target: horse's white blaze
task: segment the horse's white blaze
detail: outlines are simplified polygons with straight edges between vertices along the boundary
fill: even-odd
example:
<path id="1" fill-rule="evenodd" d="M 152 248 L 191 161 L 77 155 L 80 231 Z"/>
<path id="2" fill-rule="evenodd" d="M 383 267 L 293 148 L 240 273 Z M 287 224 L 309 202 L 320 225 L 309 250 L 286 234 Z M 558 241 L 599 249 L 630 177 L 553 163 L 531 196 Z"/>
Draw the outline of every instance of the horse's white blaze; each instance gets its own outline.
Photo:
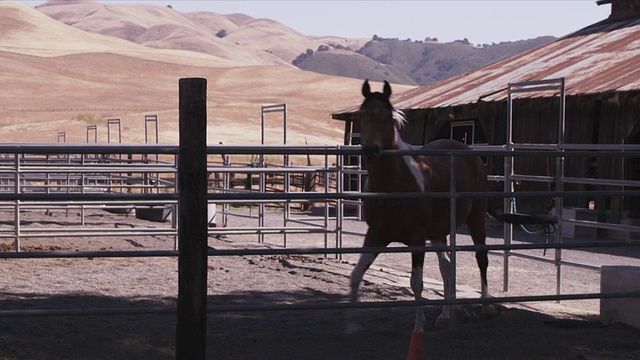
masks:
<path id="1" fill-rule="evenodd" d="M 416 161 L 414 157 L 410 155 L 404 155 L 403 158 L 413 177 L 422 192 L 426 191 L 425 190 L 425 178 Z M 395 129 L 398 147 L 399 150 L 409 150 L 413 147 L 403 141 L 400 137 L 397 129 Z"/>

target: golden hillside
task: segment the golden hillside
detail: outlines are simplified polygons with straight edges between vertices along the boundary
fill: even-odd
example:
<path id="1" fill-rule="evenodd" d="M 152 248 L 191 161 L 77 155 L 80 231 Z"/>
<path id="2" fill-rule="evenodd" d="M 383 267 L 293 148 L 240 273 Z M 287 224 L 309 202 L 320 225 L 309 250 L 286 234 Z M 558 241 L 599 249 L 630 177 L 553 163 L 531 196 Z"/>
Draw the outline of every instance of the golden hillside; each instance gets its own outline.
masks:
<path id="1" fill-rule="evenodd" d="M 114 37 L 86 32 L 59 22 L 30 7 L 10 2 L 0 2 L 0 25 L 4 33 L 0 41 L 0 128 L 5 142 L 27 141 L 40 142 L 56 142 L 58 131 L 66 131 L 68 142 L 86 142 L 86 125 L 98 125 L 99 142 L 106 142 L 106 118 L 121 118 L 123 126 L 123 142 L 144 142 L 144 114 L 158 114 L 160 126 L 160 143 L 177 143 L 178 93 L 178 79 L 185 77 L 203 77 L 208 79 L 208 139 L 210 143 L 257 144 L 260 140 L 260 106 L 265 104 L 288 103 L 288 141 L 293 144 L 302 144 L 307 140 L 309 144 L 339 144 L 342 140 L 343 124 L 330 119 L 331 112 L 359 103 L 361 80 L 329 76 L 303 71 L 287 65 L 252 65 L 262 60 L 249 57 L 246 61 L 225 59 L 217 56 L 189 51 L 152 48 Z M 278 143 L 282 135 L 282 119 L 274 113 L 267 118 L 267 143 Z M 395 90 L 400 91 L 409 87 L 395 86 Z"/>

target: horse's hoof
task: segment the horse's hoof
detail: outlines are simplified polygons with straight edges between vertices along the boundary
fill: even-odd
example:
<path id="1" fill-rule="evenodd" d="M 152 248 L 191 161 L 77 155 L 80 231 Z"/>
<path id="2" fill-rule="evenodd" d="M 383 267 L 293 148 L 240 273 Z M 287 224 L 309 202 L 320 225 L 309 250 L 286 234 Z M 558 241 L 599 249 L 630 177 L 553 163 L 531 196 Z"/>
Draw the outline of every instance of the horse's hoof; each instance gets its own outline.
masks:
<path id="1" fill-rule="evenodd" d="M 444 329 L 448 328 L 449 324 L 449 320 L 448 318 L 438 317 L 435 322 L 434 326 L 439 329 Z"/>
<path id="2" fill-rule="evenodd" d="M 492 304 L 486 304 L 482 306 L 481 313 L 484 317 L 489 318 L 493 318 L 497 316 L 497 311 L 494 305 Z"/>
<path id="3" fill-rule="evenodd" d="M 363 327 L 354 321 L 349 321 L 346 323 L 345 330 L 345 334 L 350 335 L 355 334 L 363 330 Z"/>

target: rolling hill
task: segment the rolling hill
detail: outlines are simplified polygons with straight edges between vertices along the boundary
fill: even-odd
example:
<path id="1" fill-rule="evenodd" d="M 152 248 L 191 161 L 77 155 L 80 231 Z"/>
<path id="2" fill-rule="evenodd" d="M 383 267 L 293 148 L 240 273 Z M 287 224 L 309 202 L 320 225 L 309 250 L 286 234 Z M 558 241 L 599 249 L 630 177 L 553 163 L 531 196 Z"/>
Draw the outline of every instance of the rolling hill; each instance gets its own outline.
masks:
<path id="1" fill-rule="evenodd" d="M 117 37 L 143 45 L 158 48 L 187 50 L 206 53 L 234 61 L 247 62 L 250 58 L 256 62 L 252 65 L 289 65 L 296 56 L 307 49 L 335 43 L 347 44 L 359 48 L 366 40 L 352 40 L 330 37 L 311 37 L 303 35 L 277 22 L 267 19 L 256 19 L 242 14 L 222 15 L 206 12 L 181 13 L 169 7 L 145 4 L 105 4 L 92 1 L 50 1 L 37 7 L 39 11 L 63 23 L 86 31 Z"/>
<path id="2" fill-rule="evenodd" d="M 208 79 L 208 139 L 210 143 L 255 144 L 260 142 L 261 105 L 287 102 L 288 108 L 288 142 L 292 144 L 341 144 L 344 124 L 330 119 L 330 113 L 360 101 L 361 80 L 330 76 L 302 70 L 287 64 L 263 65 L 263 58 L 246 51 L 241 62 L 194 51 L 153 48 L 111 36 L 84 31 L 57 21 L 28 6 L 10 2 L 0 2 L 0 26 L 4 32 L 0 42 L 0 128 L 4 142 L 56 142 L 58 132 L 66 132 L 68 142 L 85 142 L 87 125 L 98 125 L 98 142 L 106 142 L 106 123 L 108 118 L 120 118 L 123 126 L 123 143 L 144 143 L 144 115 L 158 114 L 160 126 L 160 143 L 178 143 L 178 79 L 185 77 L 203 77 Z M 282 115 L 271 114 L 267 120 L 267 143 L 277 144 L 282 138 Z M 397 91 L 410 88 L 398 86 Z"/>
<path id="3" fill-rule="evenodd" d="M 372 39 L 351 39 L 327 36 L 323 37 L 307 36 L 270 19 L 257 19 L 241 14 L 223 15 L 207 12 L 181 13 L 170 8 L 144 4 L 104 4 L 93 1 L 71 0 L 60 0 L 47 2 L 36 9 L 59 21 L 83 30 L 117 37 L 150 47 L 196 51 L 245 64 L 254 60 L 253 65 L 294 65 L 305 70 L 331 75 L 361 79 L 367 78 L 379 81 L 386 80 L 396 83 L 411 85 L 425 85 L 478 68 L 552 41 L 553 37 L 547 37 L 496 44 L 472 45 L 465 39 L 448 43 L 442 43 L 430 38 L 417 41 L 380 38 L 374 35 Z"/>
<path id="4" fill-rule="evenodd" d="M 467 72 L 545 44 L 554 40 L 550 35 L 533 39 L 487 45 L 475 46 L 464 40 L 447 43 L 440 43 L 436 41 L 416 41 L 392 39 L 375 38 L 356 51 L 361 57 L 345 58 L 343 50 L 321 48 L 317 51 L 308 51 L 295 59 L 293 63 L 301 69 L 339 76 L 344 76 L 360 78 L 366 77 L 377 81 L 388 80 L 399 83 L 414 85 L 425 85 Z"/>

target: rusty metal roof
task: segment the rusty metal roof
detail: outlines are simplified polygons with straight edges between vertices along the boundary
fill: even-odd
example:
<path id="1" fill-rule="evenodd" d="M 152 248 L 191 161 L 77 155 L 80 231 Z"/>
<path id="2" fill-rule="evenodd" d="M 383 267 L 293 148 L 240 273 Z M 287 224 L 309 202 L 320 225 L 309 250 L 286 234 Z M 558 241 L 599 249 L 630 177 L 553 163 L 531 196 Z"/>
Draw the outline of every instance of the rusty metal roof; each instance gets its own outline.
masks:
<path id="1" fill-rule="evenodd" d="M 506 99 L 507 93 L 506 89 L 509 83 L 561 78 L 565 78 L 566 96 L 607 92 L 640 90 L 640 16 L 624 19 L 608 19 L 592 25 L 550 43 L 478 69 L 426 86 L 420 87 L 393 95 L 391 100 L 395 107 L 403 110 L 447 107 L 475 103 L 479 101 L 500 101 Z M 557 94 L 548 93 L 527 93 L 518 95 L 533 97 L 552 96 Z M 357 111 L 358 107 L 353 107 L 334 114 L 334 118 L 343 118 L 338 115 Z"/>

